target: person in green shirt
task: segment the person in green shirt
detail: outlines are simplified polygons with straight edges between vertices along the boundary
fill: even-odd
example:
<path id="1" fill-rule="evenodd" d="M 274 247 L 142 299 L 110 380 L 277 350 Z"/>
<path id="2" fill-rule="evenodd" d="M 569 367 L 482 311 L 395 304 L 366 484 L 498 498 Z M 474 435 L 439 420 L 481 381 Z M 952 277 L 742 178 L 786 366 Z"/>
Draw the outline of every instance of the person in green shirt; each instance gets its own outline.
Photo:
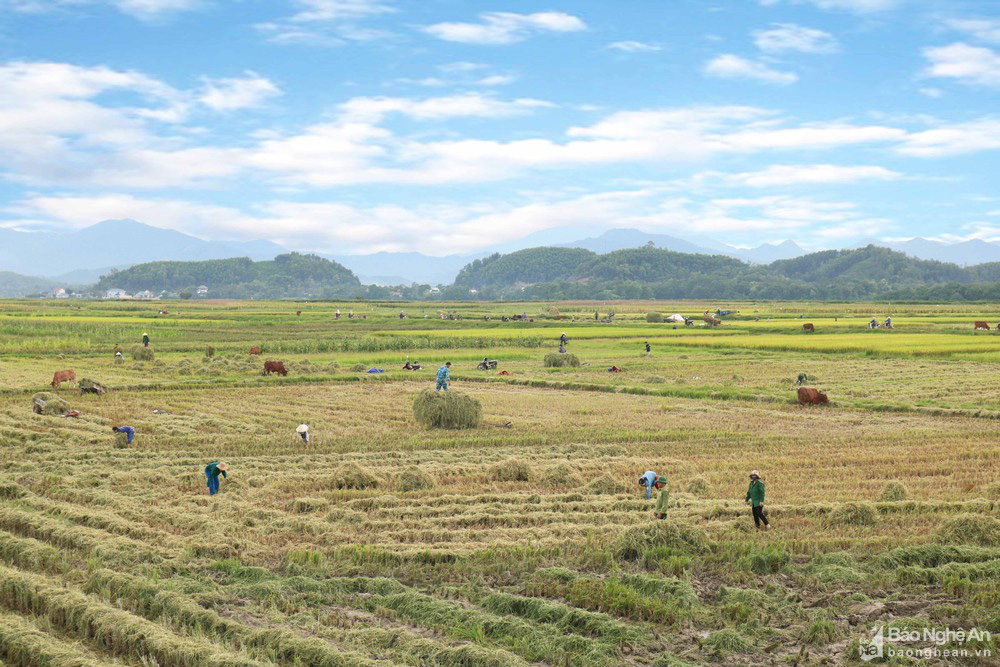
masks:
<path id="1" fill-rule="evenodd" d="M 209 493 L 210 495 L 214 495 L 219 492 L 220 484 L 219 476 L 227 477 L 228 464 L 225 462 L 212 462 L 206 466 L 205 471 Z"/>
<path id="2" fill-rule="evenodd" d="M 770 530 L 770 526 L 764 511 L 765 488 L 757 470 L 753 470 L 750 474 L 750 484 L 744 501 L 751 504 L 753 517 L 757 529 L 761 529 L 763 523 L 763 530 Z"/>
<path id="3" fill-rule="evenodd" d="M 658 492 L 654 510 L 654 515 L 657 519 L 664 520 L 667 518 L 667 507 L 669 499 L 669 491 L 666 480 L 660 476 L 654 485 Z"/>

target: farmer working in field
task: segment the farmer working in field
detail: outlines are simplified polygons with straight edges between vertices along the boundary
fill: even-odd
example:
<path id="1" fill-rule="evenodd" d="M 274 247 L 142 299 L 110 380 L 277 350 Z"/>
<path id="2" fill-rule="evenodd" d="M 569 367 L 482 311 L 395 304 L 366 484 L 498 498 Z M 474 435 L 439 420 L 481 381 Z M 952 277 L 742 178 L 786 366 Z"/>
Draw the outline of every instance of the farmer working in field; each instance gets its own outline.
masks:
<path id="1" fill-rule="evenodd" d="M 761 529 L 761 524 L 763 523 L 764 530 L 770 530 L 770 526 L 767 518 L 764 514 L 764 508 L 765 488 L 757 470 L 753 470 L 750 474 L 750 484 L 746 495 L 745 502 L 751 504 L 754 522 L 758 530 Z"/>
<path id="2" fill-rule="evenodd" d="M 142 336 L 142 340 L 144 347 L 149 347 L 150 339 L 149 334 L 144 332 Z"/>
<path id="3" fill-rule="evenodd" d="M 659 489 L 656 485 L 659 480 L 663 486 L 666 484 L 666 480 L 660 478 L 654 471 L 648 470 L 639 478 L 639 486 L 644 486 L 646 490 L 646 495 L 647 499 L 651 499 L 652 490 L 654 487 Z"/>
<path id="4" fill-rule="evenodd" d="M 207 484 L 210 495 L 214 495 L 219 492 L 220 484 L 219 476 L 227 477 L 228 464 L 225 462 L 214 462 L 205 467 L 205 473 L 207 480 Z"/>
<path id="5" fill-rule="evenodd" d="M 120 426 L 112 426 L 112 432 L 125 434 L 126 438 L 127 444 L 132 444 L 135 435 L 135 431 L 133 427 L 126 425 Z"/>
<path id="6" fill-rule="evenodd" d="M 302 439 L 304 443 L 309 444 L 309 429 L 308 425 L 303 423 L 299 425 L 296 429 L 296 431 Z"/>
<path id="7" fill-rule="evenodd" d="M 648 341 L 646 342 L 645 343 L 645 352 L 648 357 L 651 353 L 651 347 Z"/>
<path id="8" fill-rule="evenodd" d="M 561 335 L 560 340 L 561 345 L 565 346 L 568 341 L 567 335 L 564 331 Z"/>
<path id="9" fill-rule="evenodd" d="M 438 369 L 436 377 L 437 382 L 436 387 L 436 391 L 445 390 L 443 391 L 448 391 L 448 385 L 450 378 L 450 371 L 451 363 L 450 361 Z"/>
<path id="10" fill-rule="evenodd" d="M 658 494 L 654 510 L 654 517 L 660 520 L 665 520 L 667 517 L 666 513 L 669 499 L 669 491 L 665 478 L 658 478 L 654 485 L 658 492 Z"/>

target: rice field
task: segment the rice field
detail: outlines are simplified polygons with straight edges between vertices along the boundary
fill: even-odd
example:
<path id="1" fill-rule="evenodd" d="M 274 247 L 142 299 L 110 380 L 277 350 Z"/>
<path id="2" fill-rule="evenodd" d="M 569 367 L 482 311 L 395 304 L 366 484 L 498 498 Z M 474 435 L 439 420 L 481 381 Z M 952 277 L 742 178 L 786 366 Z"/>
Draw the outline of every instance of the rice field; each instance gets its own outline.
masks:
<path id="1" fill-rule="evenodd" d="M 1000 307 L 970 304 L 717 304 L 733 311 L 719 327 L 698 326 L 709 303 L 592 303 L 64 302 L 0 301 L 0 665 L 86 666 L 527 665 L 861 665 L 860 646 L 876 626 L 907 630 L 976 628 L 994 635 L 961 644 L 896 643 L 898 649 L 937 648 L 940 655 L 882 658 L 888 664 L 1000 665 L 1000 521 L 1000 331 L 974 332 L 974 320 L 999 321 Z M 452 389 L 482 405 L 472 428 L 429 429 L 415 417 L 413 403 L 445 361 L 452 361 Z M 771 531 L 756 531 L 744 497 L 752 468 L 764 479 Z M 658 521 L 636 479 L 650 469 L 669 480 L 668 517 Z M 31 398 L 42 390 L 59 394 L 79 417 L 34 415 Z M 53 372 L 70 369 L 109 388 L 106 394 L 80 394 L 75 382 L 51 389 Z M 832 398 L 829 407 L 796 405 L 798 374 Z M 208 496 L 204 467 L 215 460 L 230 463 L 219 494 Z M 581 365 L 546 366 L 563 332 Z M 696 325 L 647 324 L 647 312 L 688 314 Z M 130 352 L 148 331 L 155 358 L 137 362 Z M 123 449 L 110 426 L 133 425 L 136 439 Z M 264 360 L 282 361 L 289 375 L 262 375 Z M 868 331 L 866 321 L 888 315 L 896 329 Z M 499 361 L 494 371 L 475 368 L 484 357 Z M 310 425 L 308 444 L 295 431 L 301 422 Z M 501 321 L 522 312 L 530 321 Z M 403 371 L 407 358 L 423 368 Z"/>

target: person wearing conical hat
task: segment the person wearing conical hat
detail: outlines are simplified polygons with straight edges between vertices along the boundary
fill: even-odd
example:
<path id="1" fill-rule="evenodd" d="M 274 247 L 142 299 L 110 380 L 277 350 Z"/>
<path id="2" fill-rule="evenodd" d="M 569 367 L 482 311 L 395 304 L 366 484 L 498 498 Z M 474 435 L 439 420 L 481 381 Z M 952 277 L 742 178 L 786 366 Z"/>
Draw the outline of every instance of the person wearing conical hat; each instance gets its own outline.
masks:
<path id="1" fill-rule="evenodd" d="M 307 444 L 309 443 L 309 427 L 306 423 L 301 423 L 296 429 L 296 431 L 304 442 Z"/>
<path id="2" fill-rule="evenodd" d="M 144 347 L 149 347 L 150 339 L 149 334 L 145 332 L 144 332 L 142 336 L 142 340 Z"/>

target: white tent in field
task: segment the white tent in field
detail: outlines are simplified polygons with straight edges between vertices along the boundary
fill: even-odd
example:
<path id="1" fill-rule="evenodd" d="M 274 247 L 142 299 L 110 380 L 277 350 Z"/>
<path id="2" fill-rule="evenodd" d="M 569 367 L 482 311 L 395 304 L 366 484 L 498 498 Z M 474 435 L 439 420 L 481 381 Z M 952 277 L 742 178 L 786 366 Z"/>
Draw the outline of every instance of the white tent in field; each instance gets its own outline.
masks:
<path id="1" fill-rule="evenodd" d="M 684 323 L 686 320 L 684 316 L 675 313 L 667 318 L 668 320 L 673 322 Z"/>

